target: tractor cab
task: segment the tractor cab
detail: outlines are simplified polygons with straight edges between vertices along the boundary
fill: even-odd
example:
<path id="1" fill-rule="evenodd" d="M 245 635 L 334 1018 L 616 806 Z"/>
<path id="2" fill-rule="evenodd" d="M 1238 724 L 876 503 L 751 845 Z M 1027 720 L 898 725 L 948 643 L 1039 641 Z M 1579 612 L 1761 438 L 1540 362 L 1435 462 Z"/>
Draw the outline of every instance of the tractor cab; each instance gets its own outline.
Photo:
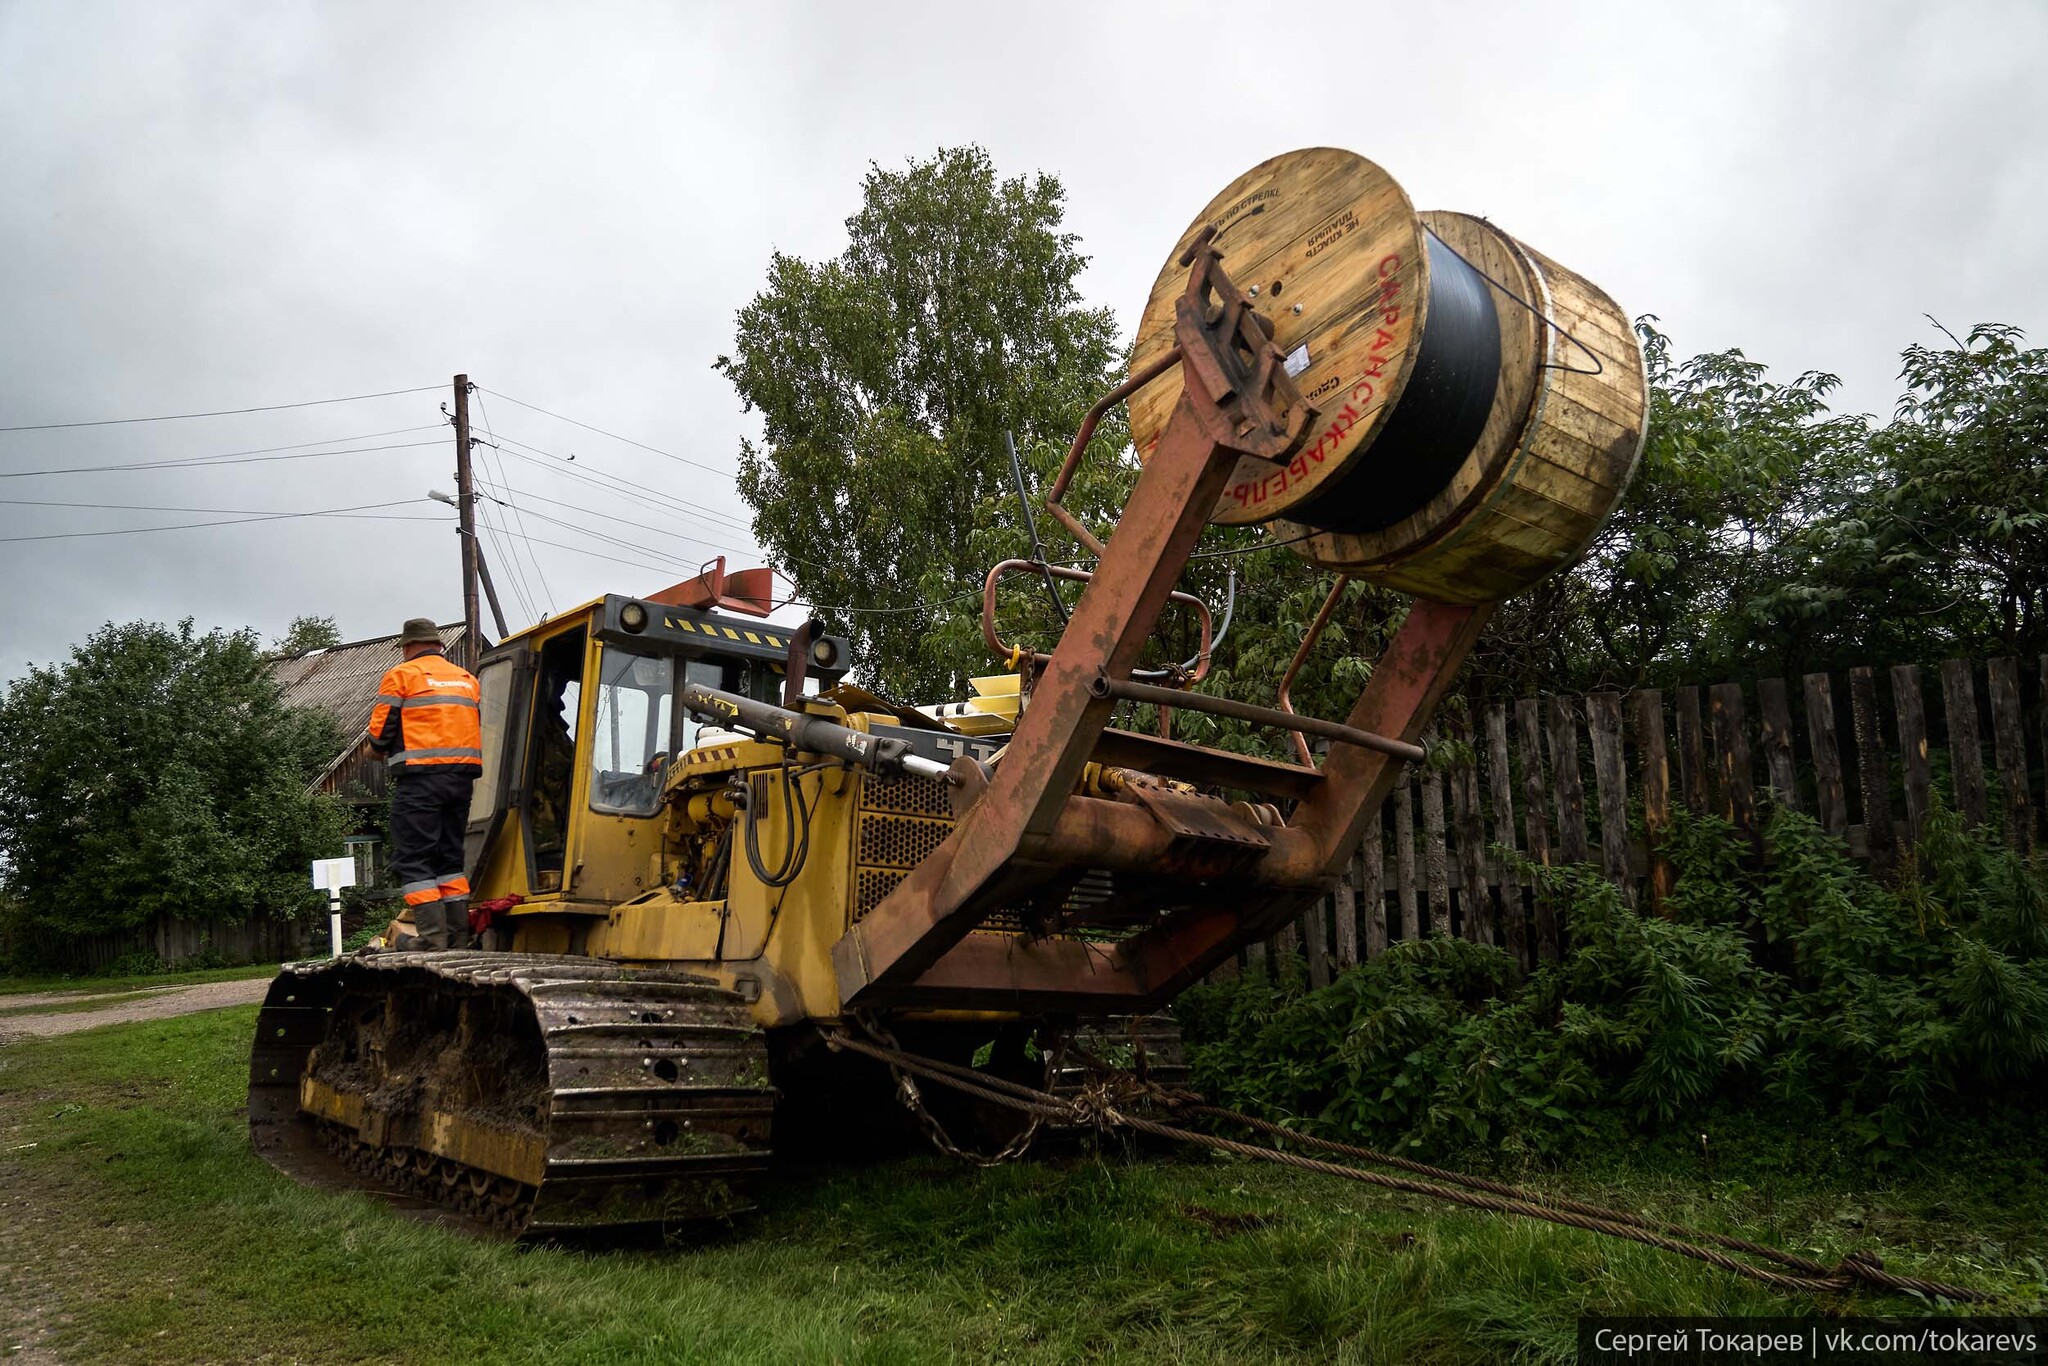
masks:
<path id="1" fill-rule="evenodd" d="M 735 591 L 748 574 L 724 575 L 721 569 L 646 599 L 612 594 L 535 626 L 490 651 L 479 664 L 484 759 L 469 818 L 467 860 L 478 902 L 517 899 L 520 906 L 597 914 L 663 883 L 663 788 L 671 766 L 697 744 L 701 723 L 679 704 L 684 684 L 702 684 L 768 702 L 782 702 L 791 674 L 829 686 L 845 674 L 849 642 L 765 622 L 768 594 Z"/>

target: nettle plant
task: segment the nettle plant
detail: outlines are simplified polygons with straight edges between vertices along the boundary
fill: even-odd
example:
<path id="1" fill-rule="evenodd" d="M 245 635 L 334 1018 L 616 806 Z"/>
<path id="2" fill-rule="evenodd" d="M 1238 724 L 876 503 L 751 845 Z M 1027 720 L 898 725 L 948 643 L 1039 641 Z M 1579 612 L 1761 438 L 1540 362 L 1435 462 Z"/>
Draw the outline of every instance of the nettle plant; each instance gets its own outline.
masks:
<path id="1" fill-rule="evenodd" d="M 1891 886 L 1872 878 L 1809 818 L 1778 808 L 1764 817 L 1761 861 L 1751 840 L 1720 819 L 1679 814 L 1670 847 L 1678 878 L 1661 916 L 1631 907 L 1621 890 L 1587 866 L 1534 870 L 1569 939 L 1563 959 L 1524 976 L 1504 951 L 1445 937 L 1399 943 L 1319 991 L 1306 991 L 1292 965 L 1192 991 L 1179 1007 L 1199 1085 L 1219 1101 L 1329 1136 L 1434 1152 L 1484 1146 L 1513 1154 L 1554 1155 L 1595 1135 L 1689 1127 L 1717 1109 L 1739 1108 L 1884 1151 L 1909 1148 L 1943 1117 L 1997 1104 L 2030 1104 L 2048 1066 L 2048 884 L 2038 866 L 1969 832 L 1954 814 L 1938 808 Z"/>

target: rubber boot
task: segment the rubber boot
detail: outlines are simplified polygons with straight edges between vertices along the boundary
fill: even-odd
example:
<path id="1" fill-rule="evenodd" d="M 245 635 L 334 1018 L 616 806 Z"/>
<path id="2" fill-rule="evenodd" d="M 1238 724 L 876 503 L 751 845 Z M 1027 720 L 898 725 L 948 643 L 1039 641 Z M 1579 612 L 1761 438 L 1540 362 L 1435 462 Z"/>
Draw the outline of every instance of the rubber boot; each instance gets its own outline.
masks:
<path id="1" fill-rule="evenodd" d="M 444 951 L 450 947 L 447 921 L 444 908 L 447 903 L 440 901 L 417 904 L 413 909 L 414 921 L 417 934 L 417 949 L 424 951 Z"/>
<path id="2" fill-rule="evenodd" d="M 469 926 L 469 897 L 445 898 L 438 903 L 442 909 L 445 920 L 445 931 L 448 948 L 458 950 L 471 950 L 477 947 L 477 941 Z"/>

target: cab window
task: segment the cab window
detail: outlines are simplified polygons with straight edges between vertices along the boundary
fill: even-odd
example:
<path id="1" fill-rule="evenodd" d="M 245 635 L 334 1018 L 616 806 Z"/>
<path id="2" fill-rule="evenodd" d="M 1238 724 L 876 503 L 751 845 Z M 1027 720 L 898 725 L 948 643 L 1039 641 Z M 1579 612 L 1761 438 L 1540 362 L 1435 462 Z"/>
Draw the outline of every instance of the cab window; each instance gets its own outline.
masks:
<path id="1" fill-rule="evenodd" d="M 675 661 L 667 656 L 639 654 L 609 644 L 602 649 L 589 749 L 594 770 L 590 791 L 590 808 L 600 813 L 649 817 L 659 811 L 662 780 L 671 752 L 670 732 Z"/>

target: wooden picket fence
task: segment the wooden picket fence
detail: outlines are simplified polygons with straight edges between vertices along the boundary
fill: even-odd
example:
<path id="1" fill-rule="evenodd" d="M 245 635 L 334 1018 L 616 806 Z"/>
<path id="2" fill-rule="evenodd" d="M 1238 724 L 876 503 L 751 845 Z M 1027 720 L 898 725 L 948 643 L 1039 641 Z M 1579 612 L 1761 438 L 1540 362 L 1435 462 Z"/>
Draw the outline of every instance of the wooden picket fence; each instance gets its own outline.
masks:
<path id="1" fill-rule="evenodd" d="M 1570 934 L 1502 849 L 1538 865 L 1594 863 L 1638 904 L 1659 905 L 1673 878 L 1662 848 L 1676 802 L 1755 832 L 1760 789 L 1777 803 L 1810 814 L 1857 858 L 1886 868 L 1918 840 L 1938 783 L 1945 801 L 1974 826 L 1995 825 L 2006 843 L 2029 854 L 2036 848 L 2041 791 L 2029 751 L 2048 761 L 2048 655 L 2029 678 L 2012 658 L 1946 661 L 1939 668 L 1939 707 L 1930 707 L 1918 665 L 1807 674 L 1794 686 L 1781 677 L 1676 689 L 1529 698 L 1482 708 L 1472 722 L 1450 722 L 1434 737 L 1452 761 L 1411 770 L 1332 894 L 1245 959 L 1300 954 L 1313 986 L 1398 940 L 1444 933 L 1501 945 L 1525 964 L 1556 959 Z M 1640 805 L 1643 838 L 1631 838 L 1630 812 Z M 1591 807 L 1583 775 L 1592 771 Z"/>

